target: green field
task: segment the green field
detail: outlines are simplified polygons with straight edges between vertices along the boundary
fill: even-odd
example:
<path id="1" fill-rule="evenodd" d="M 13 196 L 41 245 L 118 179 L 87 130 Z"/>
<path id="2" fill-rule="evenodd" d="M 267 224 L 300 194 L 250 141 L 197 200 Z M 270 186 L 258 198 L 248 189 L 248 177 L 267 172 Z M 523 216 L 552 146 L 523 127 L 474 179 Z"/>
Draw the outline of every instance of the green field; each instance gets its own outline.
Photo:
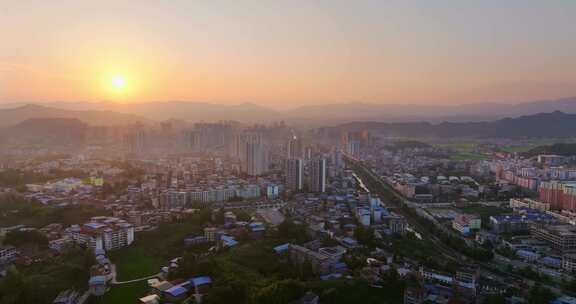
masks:
<path id="1" fill-rule="evenodd" d="M 127 303 L 136 303 L 137 299 L 147 295 L 148 287 L 146 281 L 142 281 L 128 284 L 111 286 L 108 292 L 100 299 L 95 299 L 92 303 L 104 304 Z"/>
<path id="2" fill-rule="evenodd" d="M 436 144 L 434 145 L 440 148 L 449 149 L 450 149 L 455 151 L 464 153 L 473 151 L 477 144 L 473 143 L 452 143 L 450 144 Z"/>
<path id="3" fill-rule="evenodd" d="M 460 153 L 456 154 L 450 155 L 450 159 L 453 160 L 459 161 L 474 160 L 485 160 L 489 159 L 489 157 L 485 155 L 476 153 Z"/>
<path id="4" fill-rule="evenodd" d="M 485 155 L 474 152 L 477 145 L 476 143 L 452 143 L 450 144 L 437 144 L 434 146 L 441 148 L 450 150 L 455 154 L 451 154 L 450 157 L 451 160 L 459 161 L 474 160 L 485 160 L 490 158 Z"/>
<path id="5" fill-rule="evenodd" d="M 136 246 L 133 246 L 125 248 L 115 251 L 114 251 L 109 254 L 111 261 L 117 266 L 117 281 L 124 281 L 136 279 L 153 275 L 160 272 L 160 268 L 167 262 L 156 257 L 149 255 L 144 248 Z"/>
<path id="6" fill-rule="evenodd" d="M 512 210 L 508 208 L 496 207 L 489 207 L 478 205 L 471 205 L 469 206 L 464 207 L 460 208 L 456 208 L 459 210 L 465 213 L 476 214 L 482 216 L 490 216 L 503 214 L 508 213 L 510 213 Z"/>
<path id="7" fill-rule="evenodd" d="M 501 148 L 501 150 L 506 152 L 513 153 L 522 153 L 526 152 L 535 147 L 535 145 L 529 145 L 525 146 L 505 146 Z"/>

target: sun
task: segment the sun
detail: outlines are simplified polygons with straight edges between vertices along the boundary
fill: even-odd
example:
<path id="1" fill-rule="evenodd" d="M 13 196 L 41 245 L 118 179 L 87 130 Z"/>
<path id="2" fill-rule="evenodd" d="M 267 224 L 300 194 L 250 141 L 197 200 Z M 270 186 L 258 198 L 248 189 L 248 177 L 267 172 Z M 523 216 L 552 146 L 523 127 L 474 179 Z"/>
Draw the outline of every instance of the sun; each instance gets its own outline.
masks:
<path id="1" fill-rule="evenodd" d="M 125 76 L 121 75 L 114 75 L 113 77 L 112 75 L 110 82 L 113 89 L 117 91 L 123 91 L 126 89 L 127 85 L 127 80 Z"/>

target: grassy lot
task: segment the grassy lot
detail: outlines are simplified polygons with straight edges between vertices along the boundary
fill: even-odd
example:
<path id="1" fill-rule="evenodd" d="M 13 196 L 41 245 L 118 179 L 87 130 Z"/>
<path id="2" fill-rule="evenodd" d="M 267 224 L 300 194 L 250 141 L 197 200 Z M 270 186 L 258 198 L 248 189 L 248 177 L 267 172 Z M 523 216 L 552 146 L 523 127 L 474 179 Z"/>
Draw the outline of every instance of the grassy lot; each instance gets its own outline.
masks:
<path id="1" fill-rule="evenodd" d="M 535 145 L 528 145 L 526 146 L 505 146 L 500 149 L 503 150 L 503 151 L 511 153 L 521 153 L 526 152 L 535 147 Z"/>
<path id="2" fill-rule="evenodd" d="M 157 230 L 148 232 L 141 232 L 136 237 L 136 241 L 129 247 L 114 251 L 110 253 L 110 258 L 117 267 L 119 281 L 130 280 L 152 275 L 158 273 L 163 265 L 167 265 L 168 261 L 174 258 L 182 256 L 185 250 L 183 241 L 186 236 L 193 233 L 200 233 L 201 230 L 197 221 L 191 220 L 186 220 L 182 222 L 162 224 Z"/>
<path id="3" fill-rule="evenodd" d="M 122 281 L 131 280 L 152 275 L 158 273 L 163 264 L 166 264 L 166 262 L 157 257 L 149 255 L 144 248 L 137 246 L 133 246 L 125 248 L 110 253 L 110 258 L 117 267 L 117 280 Z"/>
<path id="4" fill-rule="evenodd" d="M 455 151 L 464 153 L 473 151 L 477 144 L 473 143 L 452 143 L 450 144 L 436 144 L 435 146 L 446 149 L 450 149 Z"/>
<path id="5" fill-rule="evenodd" d="M 457 154 L 450 155 L 450 159 L 453 160 L 459 161 L 472 160 L 486 160 L 490 158 L 486 155 L 474 153 L 459 153 Z"/>
<path id="6" fill-rule="evenodd" d="M 322 281 L 310 282 L 306 284 L 306 287 L 318 294 L 328 303 L 341 304 L 354 304 L 358 303 L 379 304 L 397 303 L 401 302 L 403 287 L 397 286 L 396 290 L 391 291 L 390 288 L 376 288 L 369 286 L 366 282 L 354 281 L 335 280 L 331 281 Z M 361 295 L 361 301 L 359 301 L 359 295 Z"/>
<path id="7" fill-rule="evenodd" d="M 436 144 L 435 146 L 442 148 L 451 150 L 454 154 L 450 155 L 450 159 L 458 161 L 471 160 L 480 160 L 489 159 L 489 157 L 482 154 L 475 153 L 474 150 L 478 144 L 472 143 L 453 143 L 451 144 Z"/>
<path id="8" fill-rule="evenodd" d="M 136 303 L 137 299 L 147 295 L 148 287 L 146 281 L 128 284 L 112 286 L 108 292 L 100 299 L 95 299 L 92 303 L 104 304 L 121 303 Z"/>
<path id="9" fill-rule="evenodd" d="M 472 205 L 464 207 L 460 208 L 456 208 L 459 210 L 465 213 L 477 214 L 481 216 L 490 216 L 508 213 L 512 212 L 512 210 L 508 208 L 495 207 L 491 207 L 478 205 Z"/>

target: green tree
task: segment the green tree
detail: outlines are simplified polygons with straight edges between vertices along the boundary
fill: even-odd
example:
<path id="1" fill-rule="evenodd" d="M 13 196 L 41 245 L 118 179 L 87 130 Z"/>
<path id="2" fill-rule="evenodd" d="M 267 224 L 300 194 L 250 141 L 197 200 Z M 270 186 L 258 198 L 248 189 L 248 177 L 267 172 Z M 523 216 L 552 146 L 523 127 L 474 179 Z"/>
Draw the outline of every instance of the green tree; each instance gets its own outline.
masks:
<path id="1" fill-rule="evenodd" d="M 20 303 L 19 300 L 23 291 L 25 285 L 25 281 L 23 275 L 17 270 L 15 266 L 10 266 L 7 270 L 5 278 L 1 280 L 0 287 L 0 294 L 2 297 L 0 303 L 7 304 L 13 304 Z"/>
<path id="2" fill-rule="evenodd" d="M 286 304 L 298 299 L 304 294 L 304 289 L 303 284 L 297 281 L 293 280 L 281 280 L 283 281 L 278 281 L 264 287 L 258 290 L 255 295 L 254 303 L 259 304 Z"/>
<path id="3" fill-rule="evenodd" d="M 536 284 L 536 285 L 531 288 L 529 293 L 528 300 L 528 304 L 536 304 L 549 303 L 556 298 L 553 292 L 549 289 Z"/>
<path id="4" fill-rule="evenodd" d="M 226 280 L 225 278 L 224 282 L 221 281 L 216 283 L 210 291 L 205 299 L 205 304 L 219 304 L 236 303 L 240 304 L 248 302 L 248 290 L 245 282 L 240 281 L 236 279 L 232 279 Z"/>
<path id="5" fill-rule="evenodd" d="M 40 249 L 44 249 L 48 248 L 48 240 L 45 235 L 44 235 L 39 232 L 34 230 L 35 231 L 11 231 L 7 233 L 3 244 L 12 245 L 16 247 L 31 246 L 38 247 Z"/>
<path id="6" fill-rule="evenodd" d="M 483 300 L 482 304 L 505 304 L 506 302 L 506 300 L 504 296 L 500 295 L 489 295 Z"/>

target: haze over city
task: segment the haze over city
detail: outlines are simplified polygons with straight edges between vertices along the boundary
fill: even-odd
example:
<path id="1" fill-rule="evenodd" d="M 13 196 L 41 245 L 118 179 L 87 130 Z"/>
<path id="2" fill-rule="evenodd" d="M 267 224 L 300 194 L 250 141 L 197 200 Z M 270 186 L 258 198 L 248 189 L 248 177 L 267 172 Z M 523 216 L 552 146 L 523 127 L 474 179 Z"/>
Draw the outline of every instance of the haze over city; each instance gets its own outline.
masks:
<path id="1" fill-rule="evenodd" d="M 286 109 L 304 105 L 355 102 L 394 104 L 462 104 L 484 102 L 511 103 L 576 96 L 576 26 L 576 4 L 572 1 L 360 1 L 218 1 L 101 1 L 89 3 L 74 1 L 3 1 L 0 5 L 0 103 L 71 101 L 108 101 L 126 103 L 179 100 L 225 104 L 254 103 L 275 109 Z"/>
<path id="2" fill-rule="evenodd" d="M 576 304 L 576 1 L 492 0 L 475 1 L 213 0 L 110 0 L 90 1 L 0 0 L 0 304 Z"/>

